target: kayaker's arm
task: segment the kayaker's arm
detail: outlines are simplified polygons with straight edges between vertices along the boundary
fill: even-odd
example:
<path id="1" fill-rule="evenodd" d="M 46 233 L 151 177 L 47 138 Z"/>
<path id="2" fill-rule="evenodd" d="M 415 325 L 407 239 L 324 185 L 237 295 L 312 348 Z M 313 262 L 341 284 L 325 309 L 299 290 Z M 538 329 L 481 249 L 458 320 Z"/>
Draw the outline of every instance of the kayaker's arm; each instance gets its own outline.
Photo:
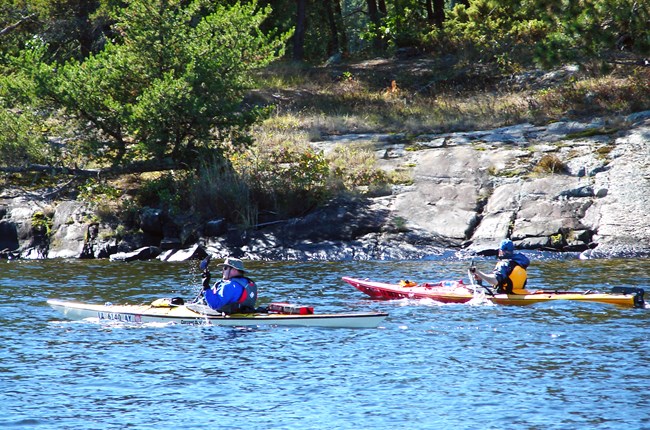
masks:
<path id="1" fill-rule="evenodd" d="M 478 270 L 479 269 L 474 269 L 473 274 L 474 272 L 474 278 L 477 280 L 482 280 L 493 286 L 496 286 L 498 282 L 495 275 L 493 273 L 487 274 Z"/>

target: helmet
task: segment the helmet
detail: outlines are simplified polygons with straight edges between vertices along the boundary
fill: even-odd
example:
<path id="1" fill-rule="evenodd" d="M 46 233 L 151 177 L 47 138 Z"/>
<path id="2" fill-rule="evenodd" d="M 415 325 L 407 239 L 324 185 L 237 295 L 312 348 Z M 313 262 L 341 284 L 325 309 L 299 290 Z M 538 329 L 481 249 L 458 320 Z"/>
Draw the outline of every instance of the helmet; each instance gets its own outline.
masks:
<path id="1" fill-rule="evenodd" d="M 514 252 L 514 243 L 509 239 L 504 239 L 501 243 L 499 249 L 503 251 L 505 254 L 509 254 Z"/>

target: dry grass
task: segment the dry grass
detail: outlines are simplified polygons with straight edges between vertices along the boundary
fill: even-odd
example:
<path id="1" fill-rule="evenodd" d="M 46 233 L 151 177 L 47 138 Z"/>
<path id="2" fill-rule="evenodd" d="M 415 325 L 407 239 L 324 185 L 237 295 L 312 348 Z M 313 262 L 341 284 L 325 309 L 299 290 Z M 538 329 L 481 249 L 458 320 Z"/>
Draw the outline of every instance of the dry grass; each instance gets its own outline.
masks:
<path id="1" fill-rule="evenodd" d="M 510 77 L 487 77 L 461 70 L 455 72 L 443 68 L 446 64 L 432 61 L 423 67 L 422 62 L 408 64 L 397 63 L 392 66 L 374 63 L 366 69 L 358 65 L 341 66 L 329 69 L 314 69 L 307 73 L 302 69 L 283 68 L 272 74 L 273 79 L 261 82 L 266 92 L 278 94 L 275 113 L 258 130 L 258 136 L 287 124 L 291 124 L 290 131 L 296 131 L 314 140 L 325 134 L 366 133 L 386 133 L 395 132 L 411 134 L 486 129 L 526 122 L 543 123 L 567 117 L 620 115 L 650 108 L 650 69 L 621 68 L 600 76 L 595 76 L 593 71 L 568 76 L 564 81 L 547 84 L 531 80 L 524 85 L 512 86 Z"/>
<path id="2" fill-rule="evenodd" d="M 563 173 L 566 169 L 566 164 L 557 156 L 553 154 L 545 154 L 541 158 L 537 164 L 532 170 L 536 173 L 552 173 L 556 174 Z"/>
<path id="3" fill-rule="evenodd" d="M 604 116 L 623 115 L 633 112 L 650 109 L 650 69 L 636 71 L 628 76 L 612 75 L 604 76 L 569 82 L 558 89 L 542 91 L 536 94 L 537 110 L 547 116 L 560 116 L 567 113 L 580 116 Z"/>

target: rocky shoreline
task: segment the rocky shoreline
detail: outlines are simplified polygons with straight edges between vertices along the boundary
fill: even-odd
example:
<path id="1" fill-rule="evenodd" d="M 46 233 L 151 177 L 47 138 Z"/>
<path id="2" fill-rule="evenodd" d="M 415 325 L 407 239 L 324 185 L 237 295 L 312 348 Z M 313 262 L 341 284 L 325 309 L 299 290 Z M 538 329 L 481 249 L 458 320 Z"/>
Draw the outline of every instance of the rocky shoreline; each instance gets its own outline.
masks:
<path id="1" fill-rule="evenodd" d="M 303 217 L 239 231 L 216 219 L 202 226 L 192 222 L 191 214 L 174 218 L 153 207 L 142 209 L 138 234 L 118 235 L 115 226 L 94 221 L 92 209 L 78 201 L 55 201 L 39 196 L 4 189 L 0 194 L 0 256 L 6 258 L 108 258 L 119 260 L 158 258 L 169 262 L 208 255 L 220 258 L 230 255 L 253 260 L 389 260 L 420 259 L 460 250 L 468 253 L 489 254 L 503 237 L 511 237 L 519 249 L 579 252 L 582 258 L 650 257 L 650 110 L 614 120 L 562 121 L 542 126 L 524 124 L 482 131 L 423 135 L 408 139 L 401 135 L 358 135 L 336 136 L 312 144 L 326 152 L 336 145 L 359 144 L 373 148 L 382 169 L 410 169 L 414 183 L 397 187 L 381 196 L 352 199 L 338 199 Z M 47 223 L 41 222 L 46 213 L 50 215 Z"/>

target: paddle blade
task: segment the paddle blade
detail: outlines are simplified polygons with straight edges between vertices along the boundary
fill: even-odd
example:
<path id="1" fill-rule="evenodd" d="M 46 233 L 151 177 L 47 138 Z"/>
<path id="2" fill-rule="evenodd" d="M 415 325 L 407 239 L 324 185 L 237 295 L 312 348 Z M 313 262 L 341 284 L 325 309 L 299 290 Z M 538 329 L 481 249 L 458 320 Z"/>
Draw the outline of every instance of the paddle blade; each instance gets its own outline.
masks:
<path id="1" fill-rule="evenodd" d="M 210 260 L 210 256 L 208 255 L 207 257 L 202 260 L 199 267 L 203 271 L 207 270 Z"/>

